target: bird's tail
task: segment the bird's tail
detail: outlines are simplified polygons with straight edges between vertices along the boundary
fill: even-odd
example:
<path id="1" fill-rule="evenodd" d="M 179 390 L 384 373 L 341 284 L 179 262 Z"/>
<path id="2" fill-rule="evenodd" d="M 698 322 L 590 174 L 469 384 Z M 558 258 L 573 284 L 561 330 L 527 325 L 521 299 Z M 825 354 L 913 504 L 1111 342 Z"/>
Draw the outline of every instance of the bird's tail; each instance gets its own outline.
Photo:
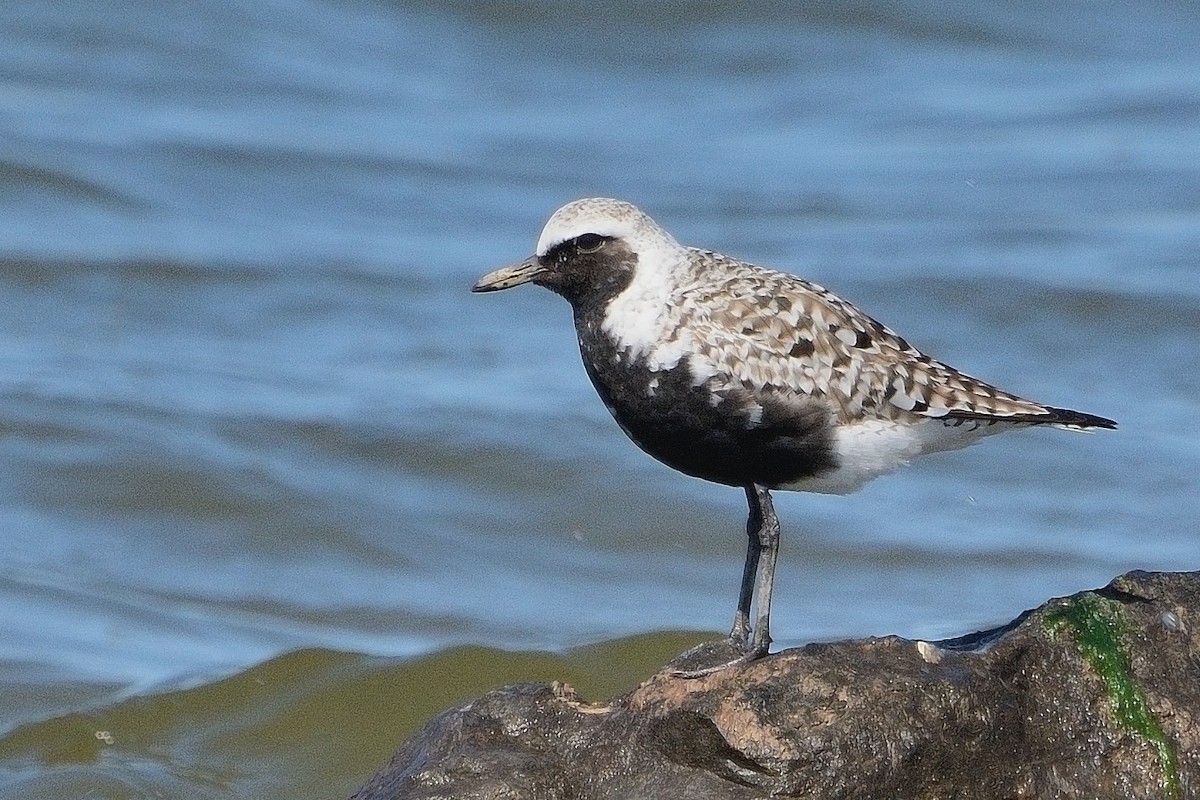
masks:
<path id="1" fill-rule="evenodd" d="M 1117 429 L 1117 423 L 1113 420 L 1099 416 L 1073 410 L 1053 407 L 1045 407 L 1049 414 L 1049 418 L 1032 420 L 1039 423 L 1052 424 L 1074 429 L 1090 429 L 1094 428 L 1107 429 Z"/>
<path id="2" fill-rule="evenodd" d="M 995 423 L 1009 423 L 1043 425 L 1051 425 L 1074 430 L 1107 429 L 1117 429 L 1117 423 L 1113 420 L 1099 416 L 1068 409 L 1044 406 L 1044 413 L 994 414 L 963 410 L 952 410 L 941 418 L 951 420 L 956 419 Z"/>

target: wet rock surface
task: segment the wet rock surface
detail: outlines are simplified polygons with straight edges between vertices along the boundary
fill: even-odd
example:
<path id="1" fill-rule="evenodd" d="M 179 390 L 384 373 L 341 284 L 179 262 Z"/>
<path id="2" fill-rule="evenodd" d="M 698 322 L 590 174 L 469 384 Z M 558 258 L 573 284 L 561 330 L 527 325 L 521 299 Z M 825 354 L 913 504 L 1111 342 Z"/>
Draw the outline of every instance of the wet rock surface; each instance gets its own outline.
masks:
<path id="1" fill-rule="evenodd" d="M 721 643 L 685 654 L 628 694 L 603 705 L 589 705 L 565 684 L 507 686 L 438 716 L 416 735 L 353 797 L 357 800 L 412 798 L 474 798 L 560 800 L 805 797 L 810 798 L 1188 798 L 1200 796 L 1200 573 L 1133 572 L 1096 591 L 1050 601 L 1001 629 L 933 644 L 890 637 L 808 645 L 699 678 L 679 678 L 676 669 L 723 656 Z"/>

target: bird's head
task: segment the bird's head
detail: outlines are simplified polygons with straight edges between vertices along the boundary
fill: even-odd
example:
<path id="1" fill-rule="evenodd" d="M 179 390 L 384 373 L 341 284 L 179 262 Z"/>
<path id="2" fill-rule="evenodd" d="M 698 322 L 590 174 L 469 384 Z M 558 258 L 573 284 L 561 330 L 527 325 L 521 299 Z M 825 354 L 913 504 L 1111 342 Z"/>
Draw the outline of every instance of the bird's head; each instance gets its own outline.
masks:
<path id="1" fill-rule="evenodd" d="M 666 251 L 675 252 L 681 247 L 646 214 L 628 202 L 605 198 L 588 198 L 569 203 L 554 213 L 544 227 L 534 255 L 521 262 L 494 271 L 482 277 L 471 290 L 475 292 L 498 291 L 526 283 L 544 286 L 576 304 L 590 297 L 612 297 L 629 284 L 640 264 Z"/>

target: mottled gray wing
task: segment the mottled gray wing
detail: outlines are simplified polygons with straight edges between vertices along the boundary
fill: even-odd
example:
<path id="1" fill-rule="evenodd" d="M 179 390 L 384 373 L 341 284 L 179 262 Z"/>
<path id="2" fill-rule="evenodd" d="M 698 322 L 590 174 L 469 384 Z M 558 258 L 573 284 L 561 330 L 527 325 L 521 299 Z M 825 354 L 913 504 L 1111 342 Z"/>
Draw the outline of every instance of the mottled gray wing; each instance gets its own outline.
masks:
<path id="1" fill-rule="evenodd" d="M 717 269 L 700 268 L 683 294 L 683 307 L 695 336 L 698 355 L 711 366 L 715 375 L 724 375 L 750 389 L 764 389 L 826 399 L 842 422 L 863 418 L 898 419 L 908 417 L 1045 422 L 1057 421 L 1053 409 L 1028 401 L 962 373 L 921 353 L 898 335 L 826 289 L 788 274 L 767 270 L 704 251 L 704 258 Z"/>

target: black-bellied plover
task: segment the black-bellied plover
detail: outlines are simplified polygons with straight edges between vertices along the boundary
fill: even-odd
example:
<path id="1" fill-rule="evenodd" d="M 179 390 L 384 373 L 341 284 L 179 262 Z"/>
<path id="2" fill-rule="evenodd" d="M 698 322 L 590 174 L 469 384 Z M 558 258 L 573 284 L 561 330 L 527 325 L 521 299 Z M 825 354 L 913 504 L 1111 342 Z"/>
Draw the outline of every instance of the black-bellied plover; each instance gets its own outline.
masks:
<path id="1" fill-rule="evenodd" d="M 927 453 L 961 448 L 987 435 L 1035 424 L 1080 429 L 1117 427 L 1110 419 L 1033 402 L 998 389 L 923 354 L 894 332 L 817 284 L 714 252 L 683 246 L 632 203 L 595 197 L 571 202 L 554 213 L 545 225 L 532 258 L 484 275 L 472 290 L 487 293 L 530 282 L 551 289 L 570 302 L 586 373 L 618 424 L 637 445 L 663 463 L 689 475 L 744 489 L 749 506 L 747 555 L 731 637 L 741 655 L 729 664 L 747 662 L 766 654 L 770 643 L 769 614 L 780 527 L 769 496 L 772 489 L 844 494 Z M 749 616 L 757 596 L 754 628 Z"/>

